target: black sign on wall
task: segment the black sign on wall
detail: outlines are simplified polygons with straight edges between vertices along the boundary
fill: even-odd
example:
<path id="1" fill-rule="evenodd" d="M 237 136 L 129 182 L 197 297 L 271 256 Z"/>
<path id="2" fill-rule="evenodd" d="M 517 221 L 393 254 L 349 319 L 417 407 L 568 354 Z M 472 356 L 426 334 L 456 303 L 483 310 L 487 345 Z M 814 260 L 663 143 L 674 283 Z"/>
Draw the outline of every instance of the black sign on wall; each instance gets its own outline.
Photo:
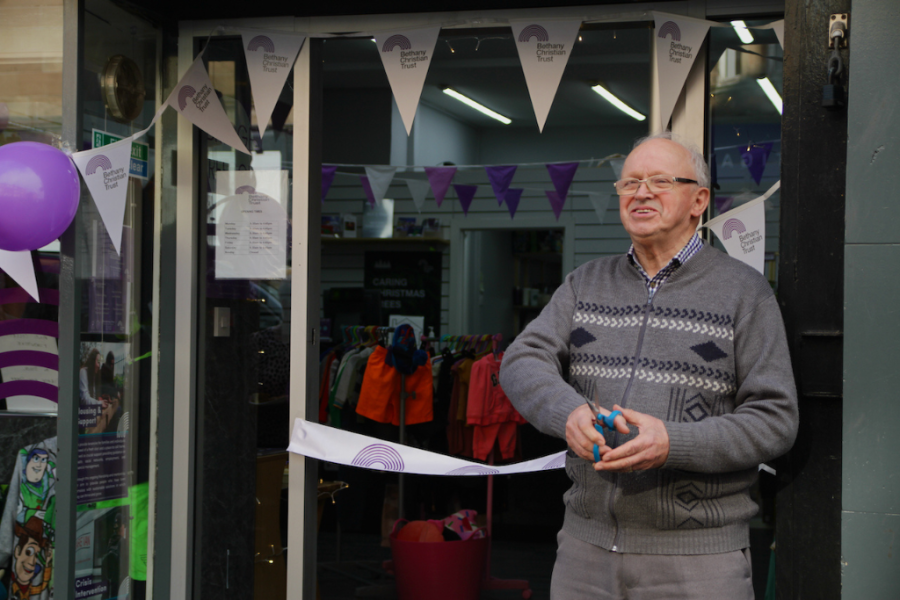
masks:
<path id="1" fill-rule="evenodd" d="M 381 294 L 381 310 L 386 326 L 389 315 L 419 315 L 424 316 L 425 333 L 432 326 L 435 334 L 440 336 L 442 252 L 365 252 L 365 284 L 366 290 L 378 290 Z"/>

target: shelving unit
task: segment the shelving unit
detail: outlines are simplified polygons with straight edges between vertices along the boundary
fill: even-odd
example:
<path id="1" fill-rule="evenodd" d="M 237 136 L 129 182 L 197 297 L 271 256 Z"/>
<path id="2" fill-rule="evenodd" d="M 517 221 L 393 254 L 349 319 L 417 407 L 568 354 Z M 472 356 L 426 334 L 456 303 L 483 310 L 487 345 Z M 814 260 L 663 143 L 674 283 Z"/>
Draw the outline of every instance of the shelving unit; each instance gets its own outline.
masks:
<path id="1" fill-rule="evenodd" d="M 513 264 L 514 296 L 513 312 L 514 326 L 514 334 L 518 334 L 533 319 L 538 315 L 554 291 L 562 282 L 562 252 L 561 243 L 557 243 L 552 237 L 556 232 L 552 230 L 537 232 L 522 232 L 532 238 L 514 240 Z M 527 251 L 515 251 L 524 249 Z"/>

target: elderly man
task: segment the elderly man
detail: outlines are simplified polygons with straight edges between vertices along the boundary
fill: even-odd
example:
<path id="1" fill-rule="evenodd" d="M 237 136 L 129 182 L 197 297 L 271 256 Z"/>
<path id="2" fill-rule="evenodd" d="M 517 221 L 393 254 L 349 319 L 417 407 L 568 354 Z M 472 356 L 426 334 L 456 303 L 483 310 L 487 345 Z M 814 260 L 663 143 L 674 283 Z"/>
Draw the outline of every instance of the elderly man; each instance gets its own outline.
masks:
<path id="1" fill-rule="evenodd" d="M 563 495 L 566 508 L 551 588 L 554 599 L 753 599 L 749 553 L 749 520 L 758 510 L 749 493 L 761 463 L 785 453 L 794 442 L 798 421 L 796 394 L 781 315 L 769 283 L 752 268 L 703 243 L 695 232 L 709 201 L 709 173 L 701 154 L 666 133 L 639 141 L 626 160 L 616 188 L 620 198 L 620 218 L 633 243 L 627 254 L 593 260 L 571 272 L 541 314 L 518 336 L 505 355 L 500 377 L 502 386 L 520 413 L 541 431 L 567 440 L 566 470 L 574 485 Z M 597 420 L 614 428 L 598 432 Z M 585 401 L 594 402 L 598 416 Z"/>

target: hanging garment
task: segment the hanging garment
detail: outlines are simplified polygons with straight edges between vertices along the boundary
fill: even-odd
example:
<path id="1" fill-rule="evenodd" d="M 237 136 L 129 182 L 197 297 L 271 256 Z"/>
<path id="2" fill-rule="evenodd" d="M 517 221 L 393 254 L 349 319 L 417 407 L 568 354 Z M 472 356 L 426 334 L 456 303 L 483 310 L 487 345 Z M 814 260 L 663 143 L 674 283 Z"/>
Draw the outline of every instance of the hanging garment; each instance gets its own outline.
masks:
<path id="1" fill-rule="evenodd" d="M 375 350 L 375 346 L 363 347 L 358 353 L 353 354 L 342 368 L 335 386 L 334 405 L 339 408 L 343 408 L 348 402 L 352 395 L 353 390 L 357 388 L 357 379 L 361 371 L 360 365 L 366 363 L 371 355 Z"/>
<path id="2" fill-rule="evenodd" d="M 363 350 L 363 346 L 354 346 L 347 349 L 341 359 L 332 363 L 332 367 L 331 371 L 333 374 L 331 379 L 328 400 L 329 424 L 334 427 L 341 428 L 342 424 L 341 407 L 336 404 L 336 400 L 337 390 L 341 379 L 344 375 L 349 361 Z"/>
<path id="3" fill-rule="evenodd" d="M 467 405 L 468 386 L 471 369 L 474 359 L 465 357 L 455 363 L 451 368 L 453 380 L 448 416 L 447 436 L 449 452 L 455 456 L 473 457 L 473 428 L 467 425 L 465 419 L 465 407 L 460 411 L 461 399 L 466 400 L 463 405 Z"/>
<path id="4" fill-rule="evenodd" d="M 18 452 L 5 506 L 0 523 L 0 566 L 10 563 L 10 597 L 16 597 L 22 600 L 49 600 L 52 596 L 53 555 L 55 535 L 55 509 L 57 446 L 57 438 L 53 437 L 36 444 L 25 447 Z"/>
<path id="5" fill-rule="evenodd" d="M 331 365 L 336 359 L 336 354 L 332 351 L 322 363 L 321 368 L 322 374 L 320 382 L 319 399 L 319 424 L 325 424 L 328 419 L 328 405 L 330 389 L 330 381 Z"/>
<path id="6" fill-rule="evenodd" d="M 503 353 L 496 358 L 492 353 L 473 363 L 471 371 L 466 415 L 468 424 L 474 426 L 473 441 L 473 457 L 482 460 L 487 459 L 496 441 L 503 459 L 512 459 L 515 454 L 518 425 L 527 422 L 515 409 L 504 392 L 499 382 L 499 374 Z"/>
<path id="7" fill-rule="evenodd" d="M 388 352 L 386 348 L 379 346 L 373 352 L 368 359 L 357 406 L 357 414 L 381 423 L 400 424 L 400 406 L 401 374 L 385 362 Z M 417 368 L 414 373 L 405 377 L 405 387 L 408 394 L 416 394 L 407 396 L 405 406 L 405 421 L 407 425 L 431 421 L 433 417 L 433 380 L 430 358 L 425 364 Z"/>

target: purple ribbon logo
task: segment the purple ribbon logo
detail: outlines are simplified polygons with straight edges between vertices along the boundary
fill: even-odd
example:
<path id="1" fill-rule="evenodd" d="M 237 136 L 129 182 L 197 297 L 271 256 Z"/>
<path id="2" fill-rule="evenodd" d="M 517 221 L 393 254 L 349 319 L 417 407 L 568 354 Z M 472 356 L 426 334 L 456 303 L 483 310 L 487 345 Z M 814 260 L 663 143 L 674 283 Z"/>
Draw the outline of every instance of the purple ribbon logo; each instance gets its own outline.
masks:
<path id="1" fill-rule="evenodd" d="M 658 38 L 665 38 L 670 35 L 673 41 L 679 42 L 681 38 L 681 34 L 680 29 L 676 23 L 672 21 L 667 21 L 658 29 Z"/>
<path id="2" fill-rule="evenodd" d="M 391 36 L 384 42 L 382 49 L 382 53 L 391 52 L 395 47 L 399 47 L 402 50 L 410 50 L 412 46 L 410 40 L 405 36 L 398 34 Z"/>
<path id="3" fill-rule="evenodd" d="M 746 228 L 742 221 L 735 218 L 731 218 L 726 220 L 723 227 L 723 240 L 731 239 L 732 233 L 736 233 L 740 234 L 746 232 Z"/>
<path id="4" fill-rule="evenodd" d="M 399 452 L 390 446 L 382 444 L 372 444 L 362 449 L 354 458 L 351 463 L 352 465 L 367 468 L 378 468 L 389 471 L 402 471 L 404 468 L 404 462 Z"/>
<path id="5" fill-rule="evenodd" d="M 470 465 L 451 470 L 444 475 L 494 475 L 499 474 L 499 470 L 490 468 L 485 466 L 475 465 Z"/>
<path id="6" fill-rule="evenodd" d="M 108 157 L 102 154 L 98 154 L 89 160 L 85 170 L 87 175 L 94 174 L 98 168 L 103 171 L 112 169 L 112 165 Z"/>
<path id="7" fill-rule="evenodd" d="M 272 53 L 275 51 L 274 43 L 268 36 L 262 35 L 258 35 L 251 39 L 247 48 L 250 51 L 256 51 L 262 48 L 265 52 Z"/>
<path id="8" fill-rule="evenodd" d="M 184 85 L 180 90 L 178 94 L 178 104 L 181 111 L 183 111 L 186 107 L 188 98 L 193 98 L 196 91 L 193 87 L 189 85 Z"/>
<path id="9" fill-rule="evenodd" d="M 541 26 L 536 24 L 532 24 L 523 29 L 517 39 L 520 42 L 529 42 L 532 38 L 536 38 L 537 42 L 547 42 L 549 38 L 548 32 Z"/>

